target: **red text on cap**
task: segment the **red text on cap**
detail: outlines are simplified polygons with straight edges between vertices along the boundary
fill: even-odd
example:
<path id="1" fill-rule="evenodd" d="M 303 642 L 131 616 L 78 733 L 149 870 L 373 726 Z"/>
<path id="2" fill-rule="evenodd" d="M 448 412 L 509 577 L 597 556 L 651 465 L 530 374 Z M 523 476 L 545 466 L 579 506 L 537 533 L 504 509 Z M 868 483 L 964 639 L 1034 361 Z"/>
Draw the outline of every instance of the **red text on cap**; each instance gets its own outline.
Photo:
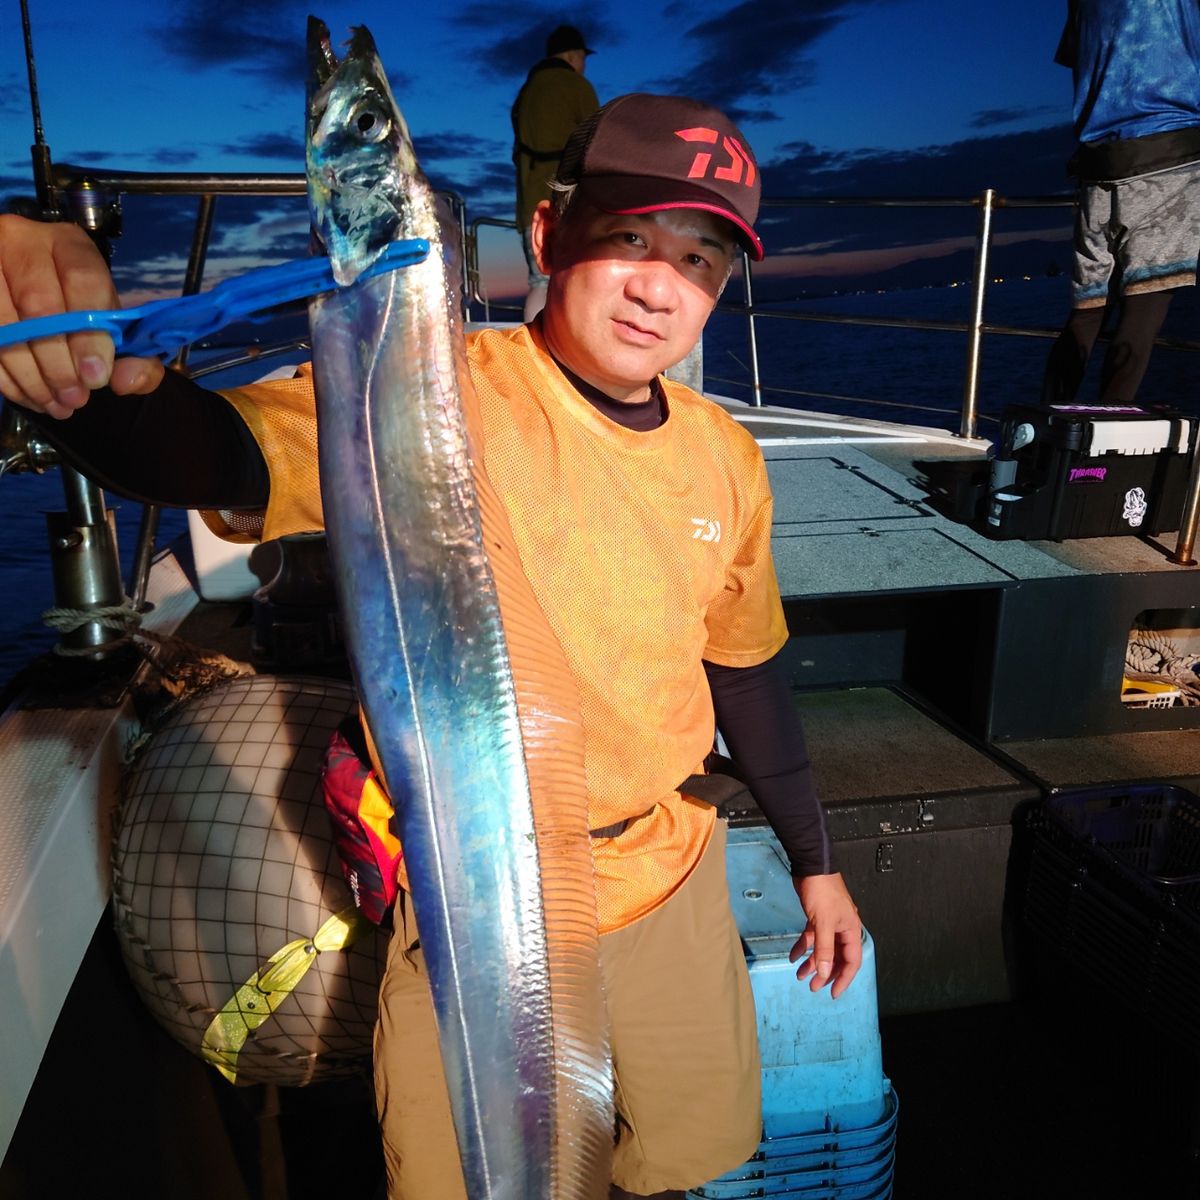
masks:
<path id="1" fill-rule="evenodd" d="M 748 188 L 753 185 L 755 177 L 755 165 L 735 138 L 720 135 L 717 130 L 704 126 L 673 131 L 684 141 L 715 144 L 719 136 L 722 136 L 722 144 L 729 157 L 728 165 L 717 167 L 713 172 L 714 178 L 735 183 L 743 182 Z M 698 151 L 688 172 L 688 178 L 701 178 L 706 177 L 712 157 L 711 153 Z"/>

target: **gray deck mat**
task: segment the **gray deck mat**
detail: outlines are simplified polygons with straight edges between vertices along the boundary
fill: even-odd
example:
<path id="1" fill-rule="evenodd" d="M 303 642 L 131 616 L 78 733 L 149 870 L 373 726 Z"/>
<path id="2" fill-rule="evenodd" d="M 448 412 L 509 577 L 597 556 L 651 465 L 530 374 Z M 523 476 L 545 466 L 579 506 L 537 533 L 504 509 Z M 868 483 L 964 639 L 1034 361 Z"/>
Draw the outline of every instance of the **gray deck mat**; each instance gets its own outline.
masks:
<path id="1" fill-rule="evenodd" d="M 795 444 L 763 447 L 775 500 L 774 551 L 782 593 L 791 598 L 882 592 L 900 592 L 987 585 L 1081 574 L 1186 570 L 1167 562 L 1166 553 L 1174 544 L 1169 535 L 1151 544 L 1134 537 L 1099 538 L 1059 543 L 992 540 L 934 511 L 917 481 L 915 467 L 907 476 L 902 468 L 909 460 L 895 447 L 885 448 L 889 466 L 864 449 L 849 445 Z M 917 455 L 928 447 L 912 447 Z"/>
<path id="2" fill-rule="evenodd" d="M 826 806 L 902 797 L 928 798 L 1017 789 L 1032 797 L 1038 791 L 989 756 L 955 734 L 889 688 L 867 687 L 796 694 L 796 700 L 805 729 L 818 795 Z"/>
<path id="3" fill-rule="evenodd" d="M 997 750 L 1047 787 L 1059 789 L 1142 780 L 1169 780 L 1194 790 L 1200 790 L 1200 730 L 1182 731 L 1153 731 L 1079 737 L 1008 742 L 997 744 Z"/>

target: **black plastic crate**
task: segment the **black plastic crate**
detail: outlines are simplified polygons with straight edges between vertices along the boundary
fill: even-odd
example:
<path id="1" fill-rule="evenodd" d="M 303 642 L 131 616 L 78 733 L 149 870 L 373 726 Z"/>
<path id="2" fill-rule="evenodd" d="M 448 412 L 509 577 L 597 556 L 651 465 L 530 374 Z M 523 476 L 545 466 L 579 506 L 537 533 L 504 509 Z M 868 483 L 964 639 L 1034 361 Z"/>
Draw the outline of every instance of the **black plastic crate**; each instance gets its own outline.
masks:
<path id="1" fill-rule="evenodd" d="M 1105 995 L 1193 1054 L 1200 1053 L 1200 1023 L 1195 1020 L 1196 998 L 1200 993 L 1200 797 L 1181 788 L 1159 783 L 1138 783 L 1104 788 L 1056 793 L 1022 812 L 1020 823 L 1025 864 L 1021 886 L 1021 923 L 1039 948 L 1030 966 L 1044 988 L 1062 966 L 1089 980 L 1097 996 Z"/>
<path id="2" fill-rule="evenodd" d="M 1046 801 L 1047 815 L 1086 849 L 1101 852 L 1129 870 L 1133 882 L 1146 885 L 1169 905 L 1200 916 L 1200 797 L 1182 787 L 1152 782 L 1051 794 Z"/>

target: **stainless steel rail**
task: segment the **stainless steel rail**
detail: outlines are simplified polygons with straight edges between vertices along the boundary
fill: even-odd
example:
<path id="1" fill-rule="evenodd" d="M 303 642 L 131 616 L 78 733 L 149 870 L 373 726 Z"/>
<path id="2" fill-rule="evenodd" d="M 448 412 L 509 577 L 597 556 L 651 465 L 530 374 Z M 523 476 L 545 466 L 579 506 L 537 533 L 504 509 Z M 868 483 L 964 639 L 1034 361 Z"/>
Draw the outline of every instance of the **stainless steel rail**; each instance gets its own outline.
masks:
<path id="1" fill-rule="evenodd" d="M 906 318 L 871 318 L 828 313 L 786 313 L 753 306 L 751 287 L 751 265 L 748 256 L 743 255 L 744 296 L 742 305 L 722 305 L 724 309 L 745 310 L 753 350 L 754 321 L 758 318 L 805 320 L 866 326 L 880 326 L 967 333 L 967 347 L 958 434 L 966 440 L 978 436 L 978 396 L 984 334 L 1018 332 L 1006 326 L 988 326 L 984 320 L 994 213 L 997 208 L 1072 207 L 1075 201 L 1069 196 L 1039 196 L 1008 198 L 998 196 L 993 189 L 987 189 L 977 197 L 845 196 L 804 197 L 800 196 L 763 199 L 763 208 L 977 208 L 979 212 L 971 286 L 970 318 L 962 322 L 931 321 Z M 756 360 L 751 364 L 753 404 L 762 404 L 762 389 Z M 1049 337 L 1048 331 L 1020 331 Z"/>
<path id="2" fill-rule="evenodd" d="M 479 252 L 479 232 L 481 228 L 493 228 L 509 230 L 520 235 L 515 220 L 485 216 L 473 219 L 470 223 L 465 241 L 468 251 L 468 256 L 465 273 L 466 279 L 465 293 L 470 303 L 477 304 L 482 308 L 484 321 L 490 321 L 492 308 L 502 312 L 523 313 L 523 303 L 508 304 L 492 301 L 484 289 Z"/>
<path id="3" fill-rule="evenodd" d="M 1068 195 L 1001 197 L 991 188 L 974 197 L 850 196 L 797 196 L 764 198 L 762 208 L 977 208 L 978 215 L 969 318 L 961 323 L 897 317 L 870 318 L 831 313 L 774 311 L 754 303 L 752 266 L 748 256 L 743 256 L 743 296 L 740 304 L 721 304 L 722 310 L 742 311 L 746 322 L 752 403 L 761 406 L 765 389 L 761 379 L 755 323 L 760 319 L 795 320 L 966 333 L 967 349 L 957 435 L 965 439 L 976 438 L 979 427 L 978 399 L 984 339 L 987 335 L 1055 337 L 1059 331 L 986 324 L 984 318 L 994 217 L 997 209 L 1073 207 L 1074 199 Z M 53 168 L 55 184 L 65 189 L 71 182 L 123 194 L 194 195 L 201 197 L 187 283 L 199 286 L 215 200 L 220 195 L 303 195 L 307 184 L 300 174 L 246 174 L 118 172 L 59 164 Z M 517 231 L 515 220 L 482 216 L 468 222 L 465 202 L 454 192 L 440 192 L 456 221 L 464 314 L 477 304 L 488 321 L 493 310 L 520 313 L 520 305 L 499 303 L 485 295 L 479 258 L 479 231 L 486 226 Z M 1200 520 L 1200 465 L 1193 471 L 1175 561 L 1188 562 Z M 1200 342 L 1158 338 L 1156 344 L 1181 349 L 1200 350 Z M 896 404 L 901 408 L 929 411 L 926 405 Z M 1200 463 L 1200 449 L 1193 458 Z"/>

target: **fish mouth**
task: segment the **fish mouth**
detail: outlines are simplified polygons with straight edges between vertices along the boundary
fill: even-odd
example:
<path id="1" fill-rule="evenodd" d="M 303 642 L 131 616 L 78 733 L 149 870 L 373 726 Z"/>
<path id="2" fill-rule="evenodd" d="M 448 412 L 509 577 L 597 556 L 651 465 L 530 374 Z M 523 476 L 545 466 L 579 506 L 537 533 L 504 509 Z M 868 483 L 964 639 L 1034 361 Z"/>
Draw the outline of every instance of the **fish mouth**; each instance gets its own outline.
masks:
<path id="1" fill-rule="evenodd" d="M 310 14 L 307 27 L 308 83 L 310 96 L 324 86 L 332 76 L 338 65 L 337 57 L 333 50 L 328 26 L 319 18 Z"/>
<path id="2" fill-rule="evenodd" d="M 336 48 L 325 22 L 310 15 L 307 32 L 306 123 L 306 167 L 312 235 L 311 250 L 329 255 L 338 284 L 351 284 L 378 256 L 386 244 L 400 236 L 395 192 L 402 186 L 397 161 L 398 142 L 402 142 L 412 157 L 407 128 L 388 87 L 371 33 L 363 26 L 351 27 L 349 40 Z"/>
<path id="3" fill-rule="evenodd" d="M 344 57 L 340 61 L 335 51 L 328 27 L 319 17 L 309 15 L 307 30 L 307 47 L 308 69 L 307 84 L 308 118 L 310 131 L 316 128 L 325 110 L 330 82 L 345 64 L 354 61 L 365 62 L 377 58 L 377 50 L 373 37 L 365 26 L 353 26 Z"/>

